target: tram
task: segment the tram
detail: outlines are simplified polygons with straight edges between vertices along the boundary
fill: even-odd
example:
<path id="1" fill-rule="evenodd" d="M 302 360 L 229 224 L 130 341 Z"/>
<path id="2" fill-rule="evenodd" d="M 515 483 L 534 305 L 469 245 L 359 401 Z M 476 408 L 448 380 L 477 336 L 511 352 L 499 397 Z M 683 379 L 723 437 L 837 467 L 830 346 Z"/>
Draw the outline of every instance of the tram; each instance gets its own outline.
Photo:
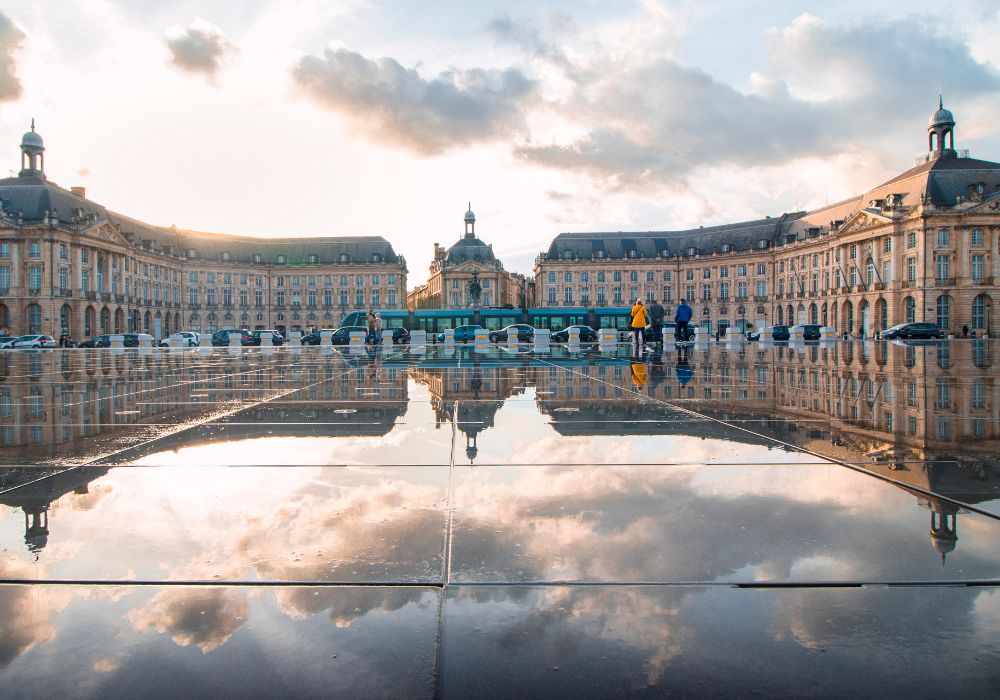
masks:
<path id="1" fill-rule="evenodd" d="M 441 310 L 437 309 L 420 309 L 411 311 L 406 309 L 378 310 L 385 328 L 405 328 L 409 331 L 422 330 L 431 333 L 440 333 L 447 329 L 467 325 L 479 325 L 488 330 L 498 330 L 513 324 L 528 324 L 535 328 L 557 331 L 573 325 L 586 325 L 595 329 L 610 328 L 627 331 L 631 322 L 631 307 L 552 307 L 548 308 L 509 309 L 498 308 Z M 339 326 L 366 326 L 367 310 L 359 310 L 348 314 Z"/>

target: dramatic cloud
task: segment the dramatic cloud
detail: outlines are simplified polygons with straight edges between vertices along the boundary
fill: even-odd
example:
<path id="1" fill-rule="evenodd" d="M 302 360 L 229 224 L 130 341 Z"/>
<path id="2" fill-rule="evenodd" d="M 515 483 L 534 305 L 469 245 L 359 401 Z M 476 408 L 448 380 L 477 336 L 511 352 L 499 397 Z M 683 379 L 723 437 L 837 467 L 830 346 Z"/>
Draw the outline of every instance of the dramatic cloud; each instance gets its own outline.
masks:
<path id="1" fill-rule="evenodd" d="M 16 75 L 13 54 L 24 38 L 24 35 L 7 16 L 0 12 L 0 101 L 16 100 L 21 95 L 21 86 Z"/>
<path id="2" fill-rule="evenodd" d="M 203 75 L 212 83 L 225 63 L 236 53 L 237 49 L 225 36 L 219 28 L 198 17 L 194 22 L 186 27 L 176 26 L 168 29 L 165 40 L 172 56 L 171 64 L 185 71 Z"/>
<path id="3" fill-rule="evenodd" d="M 435 155 L 456 146 L 466 146 L 478 141 L 504 139 L 523 128 L 524 110 L 535 95 L 536 84 L 516 69 L 492 70 L 447 71 L 430 80 L 421 77 L 416 69 L 407 69 L 392 58 L 369 59 L 348 49 L 331 47 L 326 50 L 323 57 L 307 56 L 301 59 L 293 71 L 294 80 L 305 93 L 324 106 L 343 115 L 358 133 L 376 143 L 405 149 L 421 155 Z"/>

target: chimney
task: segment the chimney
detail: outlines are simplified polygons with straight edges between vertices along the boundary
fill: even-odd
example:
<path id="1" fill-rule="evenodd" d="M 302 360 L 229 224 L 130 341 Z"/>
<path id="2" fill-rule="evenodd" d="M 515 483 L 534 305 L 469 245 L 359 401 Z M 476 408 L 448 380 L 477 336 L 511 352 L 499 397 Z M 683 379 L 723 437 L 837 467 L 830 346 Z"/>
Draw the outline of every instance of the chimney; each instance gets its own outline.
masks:
<path id="1" fill-rule="evenodd" d="M 70 188 L 72 194 L 81 198 L 86 198 L 86 188 L 81 186 L 74 186 Z"/>

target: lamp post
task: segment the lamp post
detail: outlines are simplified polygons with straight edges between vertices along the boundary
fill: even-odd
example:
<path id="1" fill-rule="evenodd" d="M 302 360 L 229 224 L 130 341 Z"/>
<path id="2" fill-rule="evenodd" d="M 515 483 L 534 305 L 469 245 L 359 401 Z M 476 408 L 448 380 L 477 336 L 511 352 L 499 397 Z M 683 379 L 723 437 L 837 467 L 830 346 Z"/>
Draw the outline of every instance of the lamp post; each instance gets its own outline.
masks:
<path id="1" fill-rule="evenodd" d="M 986 306 L 986 334 L 987 338 L 991 338 L 991 325 L 990 320 L 991 303 L 987 301 Z"/>

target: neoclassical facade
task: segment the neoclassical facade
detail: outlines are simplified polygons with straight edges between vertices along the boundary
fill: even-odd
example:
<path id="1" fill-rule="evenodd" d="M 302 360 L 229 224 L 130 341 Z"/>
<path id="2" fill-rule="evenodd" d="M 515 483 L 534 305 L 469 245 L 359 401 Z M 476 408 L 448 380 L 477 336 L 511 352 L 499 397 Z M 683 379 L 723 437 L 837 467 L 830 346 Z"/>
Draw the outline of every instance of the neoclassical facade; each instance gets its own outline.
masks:
<path id="1" fill-rule="evenodd" d="M 469 296 L 469 284 L 475 274 L 482 288 L 479 308 L 523 308 L 526 304 L 526 281 L 523 275 L 506 271 L 501 261 L 495 257 L 491 244 L 485 243 L 475 235 L 476 218 L 470 207 L 464 216 L 465 232 L 463 238 L 448 249 L 434 243 L 434 256 L 430 266 L 428 282 L 412 290 L 407 296 L 407 306 L 411 309 L 472 309 L 475 301 Z"/>
<path id="2" fill-rule="evenodd" d="M 928 125 L 928 153 L 918 159 L 915 167 L 865 194 L 808 212 L 797 212 L 754 221 L 682 231 L 630 233 L 562 233 L 535 259 L 535 306 L 605 307 L 630 305 L 636 298 L 661 301 L 670 313 L 681 297 L 694 307 L 696 322 L 714 332 L 720 328 L 820 322 L 857 337 L 909 321 L 935 322 L 944 330 L 960 333 L 964 325 L 978 334 L 996 329 L 990 318 L 1000 270 L 1000 163 L 973 159 L 953 148 L 955 120 L 941 104 Z"/>
<path id="3" fill-rule="evenodd" d="M 300 330 L 316 327 L 336 327 L 350 310 L 373 308 L 405 308 L 407 264 L 384 238 L 372 236 L 277 238 L 224 235 L 153 226 L 111 211 L 86 198 L 85 188 L 64 189 L 46 179 L 43 167 L 44 143 L 33 127 L 22 139 L 22 168 L 17 177 L 0 180 L 0 325 L 12 335 L 41 332 L 56 336 L 65 331 L 78 340 L 104 333 L 161 331 L 162 337 L 180 329 L 207 333 L 230 328 Z"/>

